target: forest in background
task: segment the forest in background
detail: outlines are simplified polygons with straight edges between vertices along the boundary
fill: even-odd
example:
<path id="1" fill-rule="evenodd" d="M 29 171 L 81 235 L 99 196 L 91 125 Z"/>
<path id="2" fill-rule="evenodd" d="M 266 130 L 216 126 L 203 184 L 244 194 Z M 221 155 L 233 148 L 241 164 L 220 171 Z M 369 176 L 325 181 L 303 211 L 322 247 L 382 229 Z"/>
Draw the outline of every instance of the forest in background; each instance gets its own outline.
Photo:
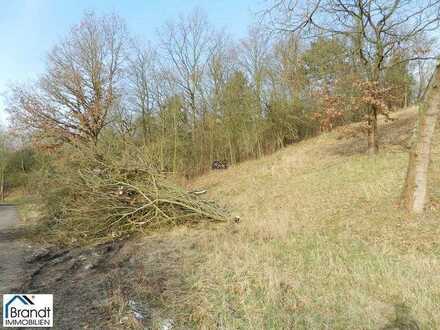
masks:
<path id="1" fill-rule="evenodd" d="M 36 145 L 48 148 L 58 146 L 66 142 L 91 141 L 96 144 L 104 136 L 128 141 L 144 147 L 161 170 L 194 176 L 206 171 L 214 160 L 225 160 L 231 164 L 270 153 L 284 146 L 343 124 L 365 120 L 369 107 L 377 102 L 386 112 L 418 102 L 422 96 L 433 66 L 421 59 L 410 62 L 405 60 L 415 55 L 422 57 L 432 53 L 432 42 L 425 33 L 417 36 L 416 45 L 394 49 L 387 55 L 380 77 L 380 84 L 369 83 L 368 68 L 360 64 L 356 55 L 356 39 L 352 36 L 335 35 L 327 36 L 323 33 L 315 38 L 305 39 L 296 34 L 277 33 L 257 26 L 250 27 L 248 37 L 242 40 L 235 40 L 223 31 L 216 31 L 199 9 L 161 27 L 159 41 L 155 44 L 132 39 L 122 19 L 116 16 L 100 17 L 90 12 L 48 55 L 46 71 L 38 81 L 12 86 L 7 101 L 7 107 L 15 129 L 28 136 Z"/>
<path id="2" fill-rule="evenodd" d="M 8 132 L 2 133 L 1 182 L 2 197 L 15 186 L 41 195 L 45 211 L 50 219 L 68 219 L 74 204 L 97 187 L 104 174 L 111 177 L 113 189 L 121 189 L 120 180 L 131 179 L 136 166 L 141 166 L 159 175 L 190 178 L 206 172 L 216 160 L 231 164 L 262 157 L 288 145 L 350 123 L 361 122 L 370 154 L 379 153 L 377 116 L 382 115 L 389 120 L 392 111 L 423 101 L 431 80 L 434 65 L 436 40 L 432 37 L 439 24 L 438 3 L 425 0 L 415 5 L 408 1 L 382 2 L 325 1 L 297 2 L 278 1 L 258 14 L 259 23 L 250 27 L 247 38 L 238 40 L 211 25 L 203 11 L 196 9 L 159 28 L 157 42 L 153 43 L 132 37 L 122 18 L 115 15 L 98 15 L 90 11 L 47 55 L 45 72 L 34 82 L 18 82 L 11 86 L 6 96 L 6 109 L 9 113 L 11 126 Z M 124 209 L 132 210 L 120 215 L 123 219 L 139 211 L 125 199 Z M 112 195 L 105 188 L 101 195 Z"/>

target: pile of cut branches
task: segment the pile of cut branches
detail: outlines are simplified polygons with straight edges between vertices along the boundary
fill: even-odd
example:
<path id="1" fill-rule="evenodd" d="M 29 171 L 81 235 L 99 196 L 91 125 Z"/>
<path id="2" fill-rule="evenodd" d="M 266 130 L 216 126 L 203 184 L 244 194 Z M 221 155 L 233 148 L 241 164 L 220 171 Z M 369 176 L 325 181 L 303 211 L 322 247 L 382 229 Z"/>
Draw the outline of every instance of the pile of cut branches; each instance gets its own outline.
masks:
<path id="1" fill-rule="evenodd" d="M 104 160 L 102 156 L 90 155 L 83 155 L 82 161 L 71 161 L 68 166 L 63 166 L 51 178 L 52 189 L 47 200 L 49 213 L 47 217 L 53 229 L 65 236 L 63 240 L 105 241 L 125 237 L 137 231 L 150 230 L 165 226 L 205 221 L 220 222 L 227 221 L 229 217 L 228 212 L 213 202 L 202 198 L 181 188 L 164 174 L 141 162 L 137 161 L 118 160 L 110 159 Z"/>

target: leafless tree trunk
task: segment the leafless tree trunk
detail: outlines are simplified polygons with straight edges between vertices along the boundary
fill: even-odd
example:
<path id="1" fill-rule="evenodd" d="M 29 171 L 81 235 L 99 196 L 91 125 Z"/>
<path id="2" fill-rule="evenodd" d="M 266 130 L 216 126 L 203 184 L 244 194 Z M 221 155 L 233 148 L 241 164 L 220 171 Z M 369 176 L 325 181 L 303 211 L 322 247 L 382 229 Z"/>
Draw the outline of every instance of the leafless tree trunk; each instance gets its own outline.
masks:
<path id="1" fill-rule="evenodd" d="M 200 104 L 203 97 L 203 86 L 204 78 L 210 59 L 215 47 L 213 30 L 208 23 L 206 17 L 200 11 L 196 10 L 186 17 L 182 16 L 177 23 L 170 23 L 163 29 L 161 34 L 162 40 L 162 47 L 165 53 L 164 60 L 166 66 L 168 66 L 173 80 L 184 96 L 185 107 L 189 114 L 191 119 L 193 143 L 195 140 L 195 134 L 196 122 L 204 108 Z"/>
<path id="2" fill-rule="evenodd" d="M 132 104 L 136 113 L 140 112 L 141 118 L 142 135 L 144 144 L 151 142 L 152 138 L 152 116 L 154 99 L 153 96 L 153 85 L 155 81 L 156 69 L 155 65 L 156 53 L 149 47 L 141 47 L 135 44 L 135 52 L 132 59 L 130 60 L 129 73 L 130 90 L 133 96 Z"/>
<path id="3" fill-rule="evenodd" d="M 249 29 L 249 36 L 241 42 L 241 65 L 246 73 L 253 88 L 255 94 L 257 105 L 257 111 L 256 116 L 258 117 L 263 115 L 264 104 L 266 103 L 264 92 L 264 87 L 267 82 L 268 74 L 270 42 L 269 36 L 261 28 L 254 26 Z M 262 144 L 257 135 L 259 129 L 257 121 L 254 122 L 255 126 L 253 130 L 255 135 L 256 145 L 256 154 L 258 158 L 262 155 Z"/>
<path id="4" fill-rule="evenodd" d="M 1 169 L 0 178 L 0 195 L 1 201 L 4 201 L 5 197 L 5 172 L 4 168 Z"/>
<path id="5" fill-rule="evenodd" d="M 436 67 L 435 71 L 427 91 L 425 102 L 420 106 L 419 113 L 419 120 L 410 154 L 406 180 L 402 197 L 402 204 L 410 213 L 422 213 L 428 198 L 428 173 L 431 156 L 431 147 L 436 124 L 439 117 L 440 109 L 440 61 Z"/>
<path id="6" fill-rule="evenodd" d="M 368 121 L 368 153 L 371 155 L 377 154 L 379 150 L 378 136 L 377 115 L 377 110 L 373 105 L 370 110 L 368 116 L 369 116 Z"/>
<path id="7" fill-rule="evenodd" d="M 8 164 L 8 155 L 7 157 L 8 152 L 6 144 L 7 138 L 5 134 L 1 131 L 1 126 L 0 129 L 0 200 L 3 201 L 5 197 L 6 183 L 6 171 Z"/>

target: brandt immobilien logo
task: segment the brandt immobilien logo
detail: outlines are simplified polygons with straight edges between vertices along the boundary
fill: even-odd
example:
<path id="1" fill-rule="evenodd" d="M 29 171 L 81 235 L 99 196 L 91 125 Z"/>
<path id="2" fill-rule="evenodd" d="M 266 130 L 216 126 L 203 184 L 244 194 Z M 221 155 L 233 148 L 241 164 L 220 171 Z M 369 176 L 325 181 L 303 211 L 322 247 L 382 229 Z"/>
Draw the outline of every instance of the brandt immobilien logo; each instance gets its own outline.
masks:
<path id="1" fill-rule="evenodd" d="M 49 294 L 37 294 L 33 295 L 25 294 L 5 294 L 3 297 L 3 327 L 53 327 L 53 295 Z"/>

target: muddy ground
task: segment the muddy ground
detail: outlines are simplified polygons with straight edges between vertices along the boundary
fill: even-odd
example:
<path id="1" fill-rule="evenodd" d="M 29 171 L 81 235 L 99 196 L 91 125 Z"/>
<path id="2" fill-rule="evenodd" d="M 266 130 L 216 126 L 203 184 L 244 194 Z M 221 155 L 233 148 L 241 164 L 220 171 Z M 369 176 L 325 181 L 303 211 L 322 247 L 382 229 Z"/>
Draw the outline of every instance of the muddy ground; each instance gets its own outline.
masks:
<path id="1" fill-rule="evenodd" d="M 0 293 L 31 293 L 39 294 L 46 293 L 54 295 L 54 329 L 152 329 L 155 306 L 147 303 L 147 298 L 136 290 L 143 278 L 145 271 L 133 252 L 133 245 L 126 241 L 118 241 L 91 247 L 79 247 L 67 249 L 36 245 L 27 240 L 28 234 L 26 227 L 19 225 L 17 210 L 12 206 L 0 206 Z"/>

